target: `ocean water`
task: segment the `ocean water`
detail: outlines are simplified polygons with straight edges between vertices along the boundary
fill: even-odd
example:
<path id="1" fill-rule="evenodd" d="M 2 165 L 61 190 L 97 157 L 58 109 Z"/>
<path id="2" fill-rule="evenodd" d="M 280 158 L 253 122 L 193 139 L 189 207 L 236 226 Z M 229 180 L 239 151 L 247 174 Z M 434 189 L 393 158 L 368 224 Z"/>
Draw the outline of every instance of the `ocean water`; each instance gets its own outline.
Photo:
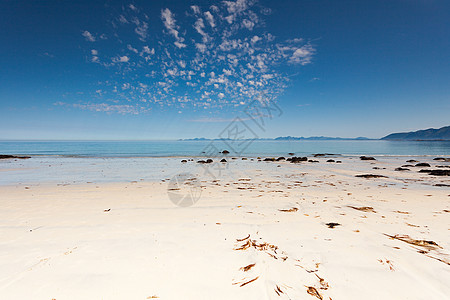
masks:
<path id="1" fill-rule="evenodd" d="M 180 159 L 203 156 L 212 158 L 225 148 L 231 152 L 228 156 L 256 157 L 269 157 L 288 156 L 289 151 L 298 156 L 310 156 L 314 153 L 333 153 L 343 155 L 345 159 L 350 159 L 354 156 L 365 155 L 376 156 L 378 161 L 383 162 L 396 161 L 396 165 L 401 165 L 408 159 L 416 159 L 422 161 L 431 161 L 434 156 L 448 156 L 450 152 L 450 142 L 400 142 L 371 140 L 371 141 L 236 141 L 105 141 L 98 142 L 90 141 L 32 141 L 0 141 L 0 154 L 31 155 L 32 159 L 12 159 L 0 160 L 0 185 L 35 184 L 67 184 L 111 182 L 156 181 L 169 180 L 179 173 L 192 173 L 202 177 L 206 173 L 202 165 L 193 163 L 181 164 Z M 254 160 L 227 160 L 226 168 L 220 176 L 250 177 L 242 173 L 255 167 Z M 262 168 L 269 174 L 276 172 L 276 164 L 259 164 L 258 168 Z M 209 172 L 217 170 L 213 166 L 207 165 Z"/>
<path id="2" fill-rule="evenodd" d="M 392 156 L 417 156 L 450 155 L 450 141 L 390 141 L 378 140 L 302 141 L 221 141 L 215 141 L 0 141 L 0 154 L 7 154 L 41 156 L 98 157 L 168 157 L 201 156 L 219 156 L 218 152 L 226 149 L 230 151 L 230 155 L 255 157 L 256 156 L 287 156 L 289 152 L 306 156 L 315 153 L 332 153 L 346 155 L 369 155 Z"/>

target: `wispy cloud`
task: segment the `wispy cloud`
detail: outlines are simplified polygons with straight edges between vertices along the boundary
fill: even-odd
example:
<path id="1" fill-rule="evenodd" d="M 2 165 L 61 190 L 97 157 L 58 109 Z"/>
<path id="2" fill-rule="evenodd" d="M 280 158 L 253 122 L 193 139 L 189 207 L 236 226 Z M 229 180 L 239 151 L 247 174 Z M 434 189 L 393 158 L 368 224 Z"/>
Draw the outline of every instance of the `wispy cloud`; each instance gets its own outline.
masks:
<path id="1" fill-rule="evenodd" d="M 124 114 L 138 114 L 143 112 L 147 112 L 149 110 L 148 108 L 132 106 L 133 105 L 120 105 L 104 103 L 86 103 L 88 104 L 82 103 L 83 104 L 77 103 L 73 104 L 62 102 L 57 102 L 53 105 L 60 106 L 70 107 L 97 112 L 115 113 Z"/>
<path id="2" fill-rule="evenodd" d="M 95 42 L 95 51 L 90 47 L 91 61 L 107 69 L 110 77 L 98 83 L 102 91 L 101 95 L 95 94 L 96 99 L 113 99 L 122 105 L 136 107 L 146 106 L 150 108 L 154 106 L 184 108 L 188 107 L 198 110 L 240 107 L 262 97 L 275 99 L 284 92 L 289 83 L 289 75 L 298 72 L 297 68 L 311 63 L 316 50 L 312 44 L 302 38 L 294 36 L 287 40 L 281 41 L 265 28 L 264 17 L 271 13 L 271 9 L 262 7 L 256 0 L 236 0 L 218 2 L 212 5 L 192 5 L 183 13 L 174 14 L 170 8 L 161 8 L 160 19 L 163 30 L 154 28 L 154 20 L 150 20 L 143 10 L 134 5 L 126 6 L 111 22 L 115 33 L 108 35 L 108 41 L 99 38 L 87 31 L 82 33 L 87 42 Z M 111 55 L 111 48 L 117 53 Z"/>
<path id="3" fill-rule="evenodd" d="M 184 38 L 179 36 L 178 25 L 177 27 L 176 22 L 174 14 L 170 11 L 171 10 L 167 8 L 161 11 L 161 17 L 165 27 L 171 35 L 175 38 L 175 42 L 173 43 L 179 48 L 183 48 L 187 46 L 182 42 L 184 42 Z"/>
<path id="4" fill-rule="evenodd" d="M 82 37 L 83 35 L 87 41 L 91 42 L 95 42 L 96 40 L 94 36 L 88 31 L 85 31 L 82 33 Z"/>
<path id="5" fill-rule="evenodd" d="M 201 118 L 188 120 L 189 122 L 208 123 L 216 123 L 231 122 L 235 120 L 232 118 L 217 118 L 213 117 L 211 118 L 203 117 L 205 118 Z M 241 121 L 250 120 L 250 118 L 240 118 Z"/>

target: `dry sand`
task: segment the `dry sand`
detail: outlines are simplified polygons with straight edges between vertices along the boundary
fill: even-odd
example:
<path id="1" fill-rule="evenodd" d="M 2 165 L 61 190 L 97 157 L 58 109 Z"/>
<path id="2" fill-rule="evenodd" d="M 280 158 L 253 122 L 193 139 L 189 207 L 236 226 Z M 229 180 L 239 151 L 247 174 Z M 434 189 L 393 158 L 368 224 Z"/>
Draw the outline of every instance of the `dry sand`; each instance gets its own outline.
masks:
<path id="1" fill-rule="evenodd" d="M 338 158 L 343 164 L 326 163 L 327 158 L 319 158 L 320 163 L 257 162 L 236 160 L 229 163 L 233 176 L 225 175 L 214 178 L 198 178 L 201 191 L 200 200 L 188 208 L 177 207 L 168 199 L 168 180 L 154 180 L 66 184 L 51 182 L 17 183 L 0 186 L 0 299 L 292 299 L 450 299 L 450 188 L 434 184 L 450 184 L 447 176 L 439 177 L 417 172 L 419 167 L 401 173 L 393 170 L 405 163 L 405 157 L 364 161 L 354 158 Z M 199 166 L 194 162 L 182 163 L 172 159 L 173 168 L 197 174 Z M 356 178 L 357 174 L 381 174 L 388 178 Z M 5 166 L 0 176 L 7 176 L 16 170 L 16 166 Z M 193 186 L 187 185 L 172 192 L 182 194 Z M 420 160 L 435 165 L 450 164 L 427 159 Z M 21 162 L 24 169 L 28 162 Z"/>

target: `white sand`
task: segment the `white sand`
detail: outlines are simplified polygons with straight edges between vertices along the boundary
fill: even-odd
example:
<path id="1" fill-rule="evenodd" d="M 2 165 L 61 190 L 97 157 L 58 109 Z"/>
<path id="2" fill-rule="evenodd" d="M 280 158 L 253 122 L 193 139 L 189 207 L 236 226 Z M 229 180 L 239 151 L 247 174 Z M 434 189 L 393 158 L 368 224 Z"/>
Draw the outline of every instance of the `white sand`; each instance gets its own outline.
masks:
<path id="1" fill-rule="evenodd" d="M 199 173 L 199 167 L 194 163 L 181 164 L 179 159 L 157 160 L 170 171 L 152 170 L 162 173 L 151 180 L 123 169 L 130 181 L 118 176 L 120 182 L 106 182 L 100 178 L 90 183 L 84 183 L 96 176 L 69 185 L 71 170 L 77 166 L 69 164 L 52 180 L 39 178 L 47 161 L 36 163 L 36 159 L 14 163 L 3 162 L 0 174 L 4 183 L 0 190 L 0 299 L 148 299 L 154 296 L 160 299 L 320 299 L 450 299 L 450 188 L 432 186 L 437 183 L 450 184 L 449 177 L 437 177 L 417 172 L 420 168 L 407 172 L 393 172 L 394 168 L 406 163 L 404 158 L 382 158 L 373 163 L 352 158 L 339 158 L 343 164 L 326 163 L 327 158 L 319 158 L 319 164 L 305 163 L 297 164 L 232 160 L 229 169 L 215 179 L 199 177 L 202 191 L 200 200 L 193 207 L 179 208 L 170 201 L 167 194 L 168 182 L 159 180 L 181 172 Z M 434 241 L 439 246 L 422 247 L 383 235 L 407 235 L 413 239 Z M 354 177 L 355 174 L 383 174 L 389 178 L 366 179 Z M 372 207 L 373 211 L 361 211 L 350 207 Z M 342 224 L 332 229 L 325 224 L 330 222 Z M 447 164 L 422 158 L 433 165 Z M 116 166 L 110 173 L 122 172 Z M 240 269 L 254 264 L 247 272 Z M 251 246 L 243 250 L 234 250 L 246 245 Z M 313 287 L 321 296 L 314 296 Z M 374 166 L 387 169 L 373 170 Z M 240 286 L 255 278 L 253 282 Z"/>

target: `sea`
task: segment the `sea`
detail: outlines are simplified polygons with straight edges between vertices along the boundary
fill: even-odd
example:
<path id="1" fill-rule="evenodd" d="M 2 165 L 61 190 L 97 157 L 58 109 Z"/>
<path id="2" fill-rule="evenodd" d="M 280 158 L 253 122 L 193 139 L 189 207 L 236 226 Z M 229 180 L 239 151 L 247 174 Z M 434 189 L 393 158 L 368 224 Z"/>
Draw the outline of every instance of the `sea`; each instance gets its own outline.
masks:
<path id="1" fill-rule="evenodd" d="M 244 172 L 255 168 L 253 157 L 289 157 L 291 152 L 296 156 L 310 156 L 317 153 L 327 153 L 340 155 L 347 157 L 366 155 L 375 156 L 380 161 L 398 160 L 398 166 L 410 159 L 429 161 L 436 156 L 448 156 L 450 152 L 450 141 L 396 141 L 374 140 L 335 140 L 317 141 L 217 140 L 203 141 L 0 141 L 0 154 L 5 154 L 31 156 L 31 159 L 0 159 L 0 185 L 17 185 L 64 184 L 79 184 L 107 182 L 170 181 L 180 173 L 193 173 L 203 176 L 206 170 L 199 164 L 181 163 L 183 159 L 197 160 L 201 157 L 208 158 L 221 157 L 223 149 L 229 151 L 226 173 L 234 177 L 249 177 Z M 272 173 L 274 164 L 260 164 L 257 168 L 266 168 L 266 173 Z M 243 157 L 252 158 L 248 160 L 230 160 L 229 157 Z M 208 165 L 208 177 L 213 168 Z"/>
<path id="2" fill-rule="evenodd" d="M 0 154 L 39 156 L 93 157 L 160 157 L 219 156 L 220 151 L 226 150 L 230 151 L 230 155 L 254 157 L 259 156 L 286 156 L 290 153 L 295 153 L 296 156 L 306 156 L 317 153 L 328 153 L 344 155 L 411 156 L 417 156 L 450 155 L 450 141 L 397 141 L 375 140 L 313 140 L 291 141 L 259 140 L 207 140 L 193 141 L 179 140 L 175 141 L 161 140 L 153 140 L 151 141 L 0 141 Z"/>

